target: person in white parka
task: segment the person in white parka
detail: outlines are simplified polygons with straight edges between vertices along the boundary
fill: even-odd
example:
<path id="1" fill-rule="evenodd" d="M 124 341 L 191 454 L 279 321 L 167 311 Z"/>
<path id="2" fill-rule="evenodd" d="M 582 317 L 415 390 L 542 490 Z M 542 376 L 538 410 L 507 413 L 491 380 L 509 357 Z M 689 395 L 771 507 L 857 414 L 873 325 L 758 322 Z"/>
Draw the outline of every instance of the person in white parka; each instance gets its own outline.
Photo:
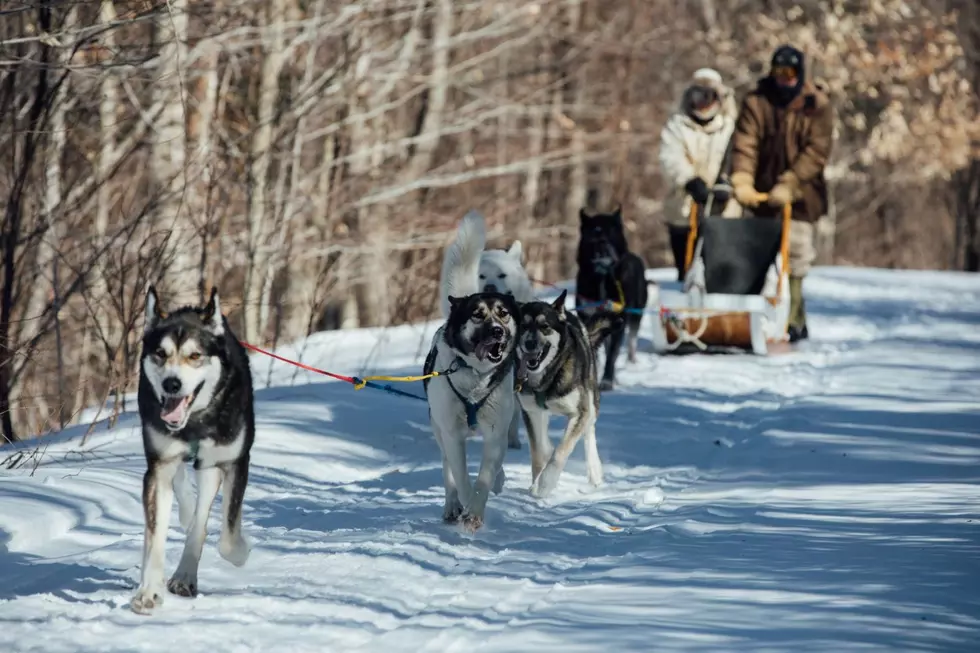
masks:
<path id="1" fill-rule="evenodd" d="M 716 184 L 727 184 L 723 168 L 738 111 L 733 91 L 724 84 L 721 76 L 715 69 L 703 68 L 694 73 L 692 80 L 683 93 L 678 111 L 669 118 L 661 133 L 659 160 L 669 190 L 664 202 L 664 210 L 670 242 L 679 279 L 684 279 L 684 261 L 692 201 L 704 206 L 713 192 L 711 214 L 732 217 L 741 217 L 742 209 L 727 190 L 712 190 Z"/>

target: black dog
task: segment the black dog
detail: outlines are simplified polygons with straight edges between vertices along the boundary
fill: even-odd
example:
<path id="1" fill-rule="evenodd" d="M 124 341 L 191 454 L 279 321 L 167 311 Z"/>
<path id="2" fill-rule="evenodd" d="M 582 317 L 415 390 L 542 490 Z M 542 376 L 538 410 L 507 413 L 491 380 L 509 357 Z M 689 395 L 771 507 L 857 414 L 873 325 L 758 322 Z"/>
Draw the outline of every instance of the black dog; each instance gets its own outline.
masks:
<path id="1" fill-rule="evenodd" d="M 628 359 L 631 363 L 636 361 L 638 333 L 648 297 L 647 282 L 645 278 L 645 263 L 641 257 L 629 251 L 625 235 L 620 206 L 612 214 L 600 214 L 591 217 L 580 209 L 580 239 L 578 251 L 578 271 L 576 283 L 576 309 L 584 318 L 595 311 L 609 310 L 594 304 L 608 300 L 625 303 L 625 321 L 619 321 L 620 327 L 613 331 L 605 342 L 606 358 L 600 390 L 611 390 L 615 384 L 615 364 L 627 326 L 629 331 Z"/>

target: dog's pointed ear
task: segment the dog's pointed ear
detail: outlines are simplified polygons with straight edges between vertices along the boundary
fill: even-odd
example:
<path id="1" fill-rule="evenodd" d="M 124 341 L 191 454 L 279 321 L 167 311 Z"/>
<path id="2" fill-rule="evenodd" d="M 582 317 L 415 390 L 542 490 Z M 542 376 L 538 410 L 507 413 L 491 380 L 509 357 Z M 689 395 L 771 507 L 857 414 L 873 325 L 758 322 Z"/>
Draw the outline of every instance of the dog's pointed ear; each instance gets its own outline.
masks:
<path id="1" fill-rule="evenodd" d="M 450 305 L 450 311 L 455 309 L 463 302 L 463 298 L 458 298 L 451 295 L 447 297 Z"/>
<path id="2" fill-rule="evenodd" d="M 210 297 L 202 315 L 202 319 L 214 334 L 220 335 L 224 332 L 223 323 L 223 317 L 221 312 L 220 303 L 218 292 L 216 287 L 212 287 Z"/>
<path id="3" fill-rule="evenodd" d="M 520 240 L 515 240 L 511 246 L 507 251 L 507 254 L 513 258 L 519 263 L 522 263 L 523 248 Z"/>
<path id="4" fill-rule="evenodd" d="M 558 298 L 551 304 L 557 313 L 560 320 L 564 321 L 566 318 L 566 312 L 565 305 L 568 291 L 564 288 Z"/>
<path id="5" fill-rule="evenodd" d="M 158 297 L 155 286 L 151 284 L 148 289 L 145 304 L 145 312 L 144 333 L 147 333 L 155 327 L 158 322 L 166 317 L 165 313 L 160 309 Z"/>
<path id="6" fill-rule="evenodd" d="M 622 224 L 622 204 L 620 203 L 612 213 L 613 218 L 615 219 L 617 223 Z"/>
<path id="7" fill-rule="evenodd" d="M 580 223 L 584 224 L 590 221 L 591 217 L 586 212 L 584 208 L 580 208 L 579 215 L 580 219 Z"/>

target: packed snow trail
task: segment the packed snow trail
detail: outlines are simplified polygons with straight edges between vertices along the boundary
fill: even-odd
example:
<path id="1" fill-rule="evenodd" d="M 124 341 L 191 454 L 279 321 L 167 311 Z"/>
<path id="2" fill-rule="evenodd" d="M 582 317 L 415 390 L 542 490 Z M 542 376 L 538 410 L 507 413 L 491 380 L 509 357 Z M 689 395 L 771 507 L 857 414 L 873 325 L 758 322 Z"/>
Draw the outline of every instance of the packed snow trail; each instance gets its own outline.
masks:
<path id="1" fill-rule="evenodd" d="M 220 502 L 214 506 L 200 572 L 200 596 L 192 600 L 169 595 L 153 617 L 136 616 L 127 607 L 139 577 L 142 523 L 139 493 L 144 469 L 137 417 L 127 413 L 112 431 L 101 425 L 82 443 L 84 427 L 45 439 L 39 464 L 0 472 L 0 651 L 56 653 L 90 651 L 414 651 L 776 651 L 978 651 L 980 644 L 980 284 L 976 275 L 818 269 L 806 282 L 814 340 L 795 352 L 767 358 L 712 356 L 661 358 L 642 352 L 636 365 L 622 364 L 621 389 L 603 396 L 597 434 L 607 482 L 596 490 L 587 485 L 581 446 L 574 453 L 553 497 L 541 503 L 531 497 L 527 446 L 506 456 L 507 486 L 489 501 L 485 528 L 472 535 L 441 522 L 441 464 L 424 403 L 337 383 L 259 355 L 252 356 L 257 393 L 257 432 L 243 521 L 253 554 L 241 570 L 220 559 L 216 550 Z M 277 353 L 342 374 L 417 373 L 436 324 L 321 334 Z M 167 551 L 168 575 L 177 565 L 184 537 L 174 514 Z M 479 444 L 469 446 L 470 469 L 477 467 Z M 564 421 L 554 418 L 550 430 L 557 439 Z"/>

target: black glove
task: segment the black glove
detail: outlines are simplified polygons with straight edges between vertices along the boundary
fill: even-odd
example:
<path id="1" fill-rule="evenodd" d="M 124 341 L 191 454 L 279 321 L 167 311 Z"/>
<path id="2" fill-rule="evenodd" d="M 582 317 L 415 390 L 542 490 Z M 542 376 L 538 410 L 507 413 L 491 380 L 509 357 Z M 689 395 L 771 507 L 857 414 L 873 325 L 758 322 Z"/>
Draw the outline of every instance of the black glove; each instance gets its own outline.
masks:
<path id="1" fill-rule="evenodd" d="M 705 181 L 699 177 L 695 177 L 688 181 L 684 187 L 695 203 L 702 205 L 706 204 L 709 196 L 709 189 Z"/>

